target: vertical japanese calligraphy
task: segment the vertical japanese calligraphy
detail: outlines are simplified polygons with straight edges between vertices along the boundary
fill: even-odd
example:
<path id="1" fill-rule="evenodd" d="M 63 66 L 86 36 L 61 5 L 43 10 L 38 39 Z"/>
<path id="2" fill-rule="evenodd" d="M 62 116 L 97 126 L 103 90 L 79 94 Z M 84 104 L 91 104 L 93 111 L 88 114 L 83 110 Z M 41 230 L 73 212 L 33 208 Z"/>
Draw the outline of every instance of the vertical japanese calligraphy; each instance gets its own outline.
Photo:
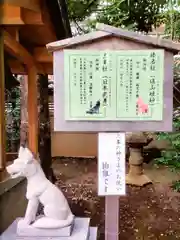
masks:
<path id="1" fill-rule="evenodd" d="M 98 194 L 102 196 L 111 195 L 125 195 L 125 134 L 123 133 L 99 133 L 98 138 Z M 107 145 L 108 147 L 106 148 L 103 146 Z"/>
<path id="2" fill-rule="evenodd" d="M 104 184 L 104 192 L 107 193 L 108 192 L 108 188 L 109 186 L 108 187 L 109 183 L 108 185 L 109 179 L 109 175 L 110 177 L 109 172 L 109 164 L 108 163 L 103 161 L 102 164 L 102 173 Z"/>
<path id="3" fill-rule="evenodd" d="M 116 136 L 116 188 L 117 192 L 121 191 L 124 187 L 125 183 L 124 179 L 125 171 L 125 163 L 123 159 L 124 158 L 125 160 L 125 138 L 124 133 L 122 136 L 122 133 L 117 133 Z"/>
<path id="4" fill-rule="evenodd" d="M 80 58 L 80 74 L 79 78 L 80 82 L 79 80 L 80 86 L 80 104 L 83 104 L 83 93 L 82 89 L 83 83 L 83 71 L 82 58 Z M 72 60 L 75 61 L 75 59 Z"/>
<path id="5" fill-rule="evenodd" d="M 75 120 L 100 121 L 163 121 L 163 89 L 164 67 L 164 50 L 144 50 L 138 51 L 134 50 L 124 51 L 102 51 L 64 50 L 65 64 L 64 74 L 65 82 L 65 119 L 71 121 Z M 139 107 L 138 102 L 142 101 L 147 110 L 142 110 L 143 108 Z"/>
<path id="6" fill-rule="evenodd" d="M 109 73 L 108 75 L 109 72 L 108 65 L 107 53 L 104 53 L 103 56 L 102 72 L 102 96 L 103 106 L 107 106 L 108 96 L 107 97 L 108 93 L 108 91 L 107 93 L 108 89 L 109 81 L 108 77 Z"/>

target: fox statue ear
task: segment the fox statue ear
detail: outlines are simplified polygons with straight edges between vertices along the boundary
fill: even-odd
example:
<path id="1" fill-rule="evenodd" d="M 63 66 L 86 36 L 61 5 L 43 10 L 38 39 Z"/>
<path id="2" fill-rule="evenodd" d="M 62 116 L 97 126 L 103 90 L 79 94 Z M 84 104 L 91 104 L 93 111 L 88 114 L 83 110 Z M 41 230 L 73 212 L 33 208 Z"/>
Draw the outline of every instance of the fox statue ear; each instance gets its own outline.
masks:
<path id="1" fill-rule="evenodd" d="M 24 155 L 28 161 L 29 162 L 31 162 L 34 158 L 33 153 L 27 148 L 25 148 L 24 151 Z"/>
<path id="2" fill-rule="evenodd" d="M 33 161 L 34 157 L 32 152 L 27 148 L 25 146 L 25 148 L 22 146 L 20 146 L 18 157 L 18 158 L 26 160 L 27 163 L 31 163 L 29 162 Z"/>
<path id="3" fill-rule="evenodd" d="M 22 146 L 20 146 L 18 154 L 19 157 L 23 155 L 25 148 Z"/>

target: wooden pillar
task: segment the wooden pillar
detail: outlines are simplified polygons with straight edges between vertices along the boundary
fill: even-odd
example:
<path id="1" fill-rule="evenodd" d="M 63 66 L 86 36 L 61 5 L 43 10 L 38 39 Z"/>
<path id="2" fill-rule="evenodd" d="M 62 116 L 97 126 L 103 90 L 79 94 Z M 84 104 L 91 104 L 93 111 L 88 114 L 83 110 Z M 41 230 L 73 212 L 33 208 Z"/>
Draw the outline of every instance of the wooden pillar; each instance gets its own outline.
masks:
<path id="1" fill-rule="evenodd" d="M 119 196 L 106 196 L 105 199 L 105 240 L 119 240 Z"/>
<path id="2" fill-rule="evenodd" d="M 20 136 L 20 144 L 24 146 L 28 145 L 28 109 L 27 105 L 28 101 L 28 79 L 27 75 L 22 75 L 24 76 L 21 76 L 20 84 L 21 94 L 20 93 L 21 99 L 20 98 L 21 104 L 21 119 Z"/>
<path id="3" fill-rule="evenodd" d="M 1 172 L 4 170 L 5 166 L 6 146 L 5 137 L 5 82 L 4 65 L 4 46 L 3 35 L 4 34 L 0 33 L 0 172 Z"/>
<path id="4" fill-rule="evenodd" d="M 37 158 L 38 150 L 38 99 L 37 80 L 37 71 L 35 67 L 34 67 L 29 68 L 28 66 L 28 146 L 29 148 L 35 155 Z"/>
<path id="5" fill-rule="evenodd" d="M 53 173 L 52 166 L 51 144 L 51 136 L 50 119 L 49 108 L 48 79 L 48 75 L 44 75 L 40 74 L 38 79 L 39 105 L 39 110 L 40 108 L 39 115 L 39 154 L 41 166 L 47 178 L 54 183 L 55 183 L 56 179 Z"/>

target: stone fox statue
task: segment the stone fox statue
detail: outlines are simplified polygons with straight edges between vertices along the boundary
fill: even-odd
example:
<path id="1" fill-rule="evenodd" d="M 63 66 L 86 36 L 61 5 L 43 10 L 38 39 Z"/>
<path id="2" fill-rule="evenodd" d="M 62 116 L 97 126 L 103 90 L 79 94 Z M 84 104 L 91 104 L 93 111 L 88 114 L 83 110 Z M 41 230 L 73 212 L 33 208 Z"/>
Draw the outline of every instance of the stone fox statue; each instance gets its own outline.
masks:
<path id="1" fill-rule="evenodd" d="M 74 216 L 71 211 L 67 201 L 61 190 L 51 183 L 45 176 L 38 161 L 34 159 L 33 155 L 29 149 L 27 148 L 20 147 L 18 158 L 14 160 L 13 164 L 12 164 L 7 167 L 7 171 L 12 178 L 23 176 L 27 178 L 27 187 L 26 198 L 28 199 L 28 203 L 24 219 L 23 220 L 24 224 L 27 224 L 37 228 L 47 228 L 45 229 L 61 228 L 65 227 L 71 224 L 74 220 Z M 39 201 L 44 207 L 44 215 L 38 218 L 36 215 L 38 207 Z"/>

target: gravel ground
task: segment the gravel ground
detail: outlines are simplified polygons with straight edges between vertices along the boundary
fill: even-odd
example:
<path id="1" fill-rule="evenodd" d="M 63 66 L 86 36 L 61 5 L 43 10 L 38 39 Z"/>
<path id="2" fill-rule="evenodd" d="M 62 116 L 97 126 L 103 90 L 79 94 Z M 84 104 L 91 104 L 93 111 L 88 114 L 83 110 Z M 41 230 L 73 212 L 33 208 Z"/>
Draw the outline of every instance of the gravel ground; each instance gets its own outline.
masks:
<path id="1" fill-rule="evenodd" d="M 125 197 L 120 197 L 120 212 L 119 216 L 120 220 L 119 233 L 119 239 L 124 240 L 133 240 L 137 239 L 141 240 L 160 239 L 166 239 L 171 240 L 180 239 L 180 194 L 173 191 L 172 190 L 169 183 L 172 179 L 167 180 L 169 176 L 166 169 L 153 170 L 152 165 L 151 168 L 147 171 L 152 173 L 153 178 L 155 178 L 158 173 L 162 176 L 167 174 L 166 180 L 162 182 L 154 180 L 154 184 L 141 188 L 127 186 L 127 193 Z M 60 187 L 68 199 L 73 213 L 77 216 L 87 216 L 91 218 L 91 226 L 98 226 L 98 240 L 104 240 L 104 209 L 105 201 L 104 197 L 97 197 L 97 168 L 96 159 L 62 158 L 64 159 L 56 159 L 53 164 L 54 171 L 58 180 L 56 184 Z M 153 171 L 157 171 L 155 175 Z"/>

